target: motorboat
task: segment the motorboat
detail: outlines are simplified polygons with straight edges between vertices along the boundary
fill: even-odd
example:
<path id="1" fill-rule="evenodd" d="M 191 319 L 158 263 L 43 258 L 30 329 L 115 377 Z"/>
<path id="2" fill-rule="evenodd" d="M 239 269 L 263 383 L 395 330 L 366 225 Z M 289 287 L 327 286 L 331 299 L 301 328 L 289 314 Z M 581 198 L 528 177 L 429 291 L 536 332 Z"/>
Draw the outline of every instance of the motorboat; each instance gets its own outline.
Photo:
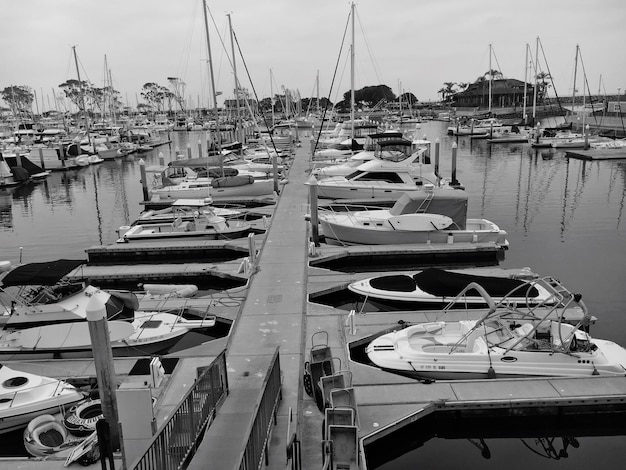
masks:
<path id="1" fill-rule="evenodd" d="M 471 283 L 456 298 L 461 299 L 468 290 L 474 289 L 480 292 L 490 307 L 487 313 L 477 320 L 461 320 L 457 321 L 441 320 L 416 324 L 378 336 L 366 347 L 365 351 L 370 361 L 381 369 L 424 380 L 484 379 L 490 378 L 626 376 L 626 350 L 612 341 L 592 338 L 586 330 L 584 319 L 575 326 L 560 319 L 548 319 L 548 315 L 536 316 L 530 308 L 524 315 L 505 307 L 503 302 L 495 303 L 479 284 Z M 575 297 L 572 301 L 581 304 L 581 299 Z"/>
<path id="2" fill-rule="evenodd" d="M 158 354 L 168 349 L 189 331 L 212 328 L 217 319 L 213 316 L 200 320 L 188 320 L 178 315 L 164 312 L 136 312 L 134 319 L 130 322 L 115 320 L 107 320 L 112 352 L 114 356 L 142 356 Z M 5 330 L 0 333 L 0 357 L 7 359 L 24 358 L 35 359 L 92 357 L 93 353 L 88 321 L 82 321 L 41 326 L 16 330 Z"/>
<path id="3" fill-rule="evenodd" d="M 445 188 L 437 189 L 431 187 L 421 191 L 405 192 L 390 209 L 369 209 L 357 211 L 340 211 L 330 210 L 320 211 L 318 217 L 325 239 L 342 244 L 443 244 L 466 243 L 492 243 L 503 248 L 508 248 L 507 233 L 492 222 L 486 219 L 470 219 L 466 218 L 468 197 L 465 191 Z"/>
<path id="4" fill-rule="evenodd" d="M 392 308 L 408 310 L 419 308 L 442 308 L 452 301 L 470 282 L 475 282 L 482 286 L 496 303 L 504 299 L 518 306 L 537 305 L 550 305 L 562 299 L 554 297 L 554 292 L 543 285 L 546 281 L 553 284 L 557 282 L 547 276 L 542 282 L 537 282 L 539 276 L 528 269 L 481 268 L 451 269 L 428 268 L 421 271 L 377 276 L 353 282 L 347 286 L 350 291 L 363 297 L 365 302 Z M 487 306 L 485 299 L 476 292 L 465 295 L 463 304 L 458 302 L 458 306 L 483 308 Z"/>
<path id="5" fill-rule="evenodd" d="M 511 126 L 504 125 L 499 119 L 491 117 L 493 118 L 482 119 L 476 120 L 472 119 L 469 123 L 453 125 L 448 127 L 448 133 L 457 136 L 468 136 L 483 135 L 485 136 L 490 135 L 494 131 L 510 130 Z"/>
<path id="6" fill-rule="evenodd" d="M 250 222 L 239 220 L 231 220 L 207 211 L 191 213 L 191 220 L 184 220 L 181 214 L 171 222 L 162 222 L 138 223 L 132 226 L 124 226 L 120 228 L 120 238 L 116 241 L 120 243 L 126 243 L 134 241 L 182 239 L 207 239 L 211 240 L 224 239 L 231 239 L 244 237 L 253 232 Z"/>
<path id="7" fill-rule="evenodd" d="M 179 216 L 185 221 L 191 221 L 201 213 L 208 215 L 206 216 L 215 215 L 230 219 L 242 217 L 242 212 L 237 210 L 217 207 L 212 205 L 212 198 L 208 197 L 199 199 L 180 199 L 173 201 L 170 206 L 162 209 L 150 209 L 141 213 L 135 221 L 130 225 L 158 223 L 173 223 Z"/>
<path id="8" fill-rule="evenodd" d="M 312 174 L 318 179 L 322 179 L 330 177 L 345 177 L 351 174 L 361 165 L 365 162 L 377 159 L 409 165 L 412 172 L 417 177 L 425 177 L 433 181 L 438 181 L 434 168 L 430 162 L 428 143 L 427 141 L 411 141 L 400 136 L 394 139 L 386 138 L 377 142 L 372 146 L 373 150 L 364 150 L 353 155 L 343 162 L 312 169 Z"/>
<path id="9" fill-rule="evenodd" d="M 105 291 L 91 285 L 66 281 L 66 276 L 84 264 L 84 260 L 72 260 L 62 259 L 55 261 L 25 264 L 15 267 L 9 267 L 0 279 L 0 327 L 7 329 L 15 329 L 85 320 L 87 304 L 92 298 L 96 298 L 105 306 L 108 318 L 119 320 L 132 320 L 138 305 L 138 299 L 129 291 Z"/>
<path id="10" fill-rule="evenodd" d="M 10 368 L 4 364 L 0 364 L 0 434 L 6 433 L 26 427 L 32 419 L 44 414 L 57 413 L 61 407 L 70 407 L 74 404 L 84 399 L 83 394 L 73 386 L 64 381 L 20 371 Z"/>
<path id="11" fill-rule="evenodd" d="M 306 185 L 317 185 L 317 194 L 319 198 L 332 199 L 373 199 L 396 200 L 407 191 L 413 191 L 421 189 L 426 185 L 438 188 L 442 185 L 449 186 L 443 182 L 428 168 L 416 167 L 411 163 L 395 162 L 378 159 L 374 159 L 361 164 L 351 174 L 344 176 L 335 176 L 317 180 L 318 179 L 309 180 Z"/>

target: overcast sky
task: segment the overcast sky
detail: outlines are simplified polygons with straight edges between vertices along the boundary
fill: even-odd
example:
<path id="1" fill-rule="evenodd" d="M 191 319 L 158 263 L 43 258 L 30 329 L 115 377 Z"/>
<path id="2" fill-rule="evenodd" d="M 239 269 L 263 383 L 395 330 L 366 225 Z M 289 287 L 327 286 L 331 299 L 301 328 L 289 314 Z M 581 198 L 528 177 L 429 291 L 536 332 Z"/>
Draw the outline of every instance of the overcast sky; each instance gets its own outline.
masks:
<path id="1" fill-rule="evenodd" d="M 558 95 L 572 95 L 577 43 L 591 92 L 612 94 L 626 90 L 626 1 L 622 0 L 360 0 L 356 2 L 355 29 L 355 88 L 385 83 L 397 94 L 400 90 L 413 93 L 420 101 L 437 100 L 444 82 L 472 82 L 489 69 L 490 47 L 492 68 L 500 70 L 506 78 L 524 79 L 527 43 L 533 58 L 538 36 L 542 47 L 539 52 L 540 70 L 552 73 Z M 82 79 L 103 87 L 105 78 L 105 55 L 115 89 L 121 92 L 123 100 L 134 106 L 144 83 L 153 82 L 168 87 L 168 76 L 184 81 L 186 98 L 205 105 L 210 98 L 206 41 L 201 0 L 0 0 L 0 90 L 12 85 L 32 87 L 45 108 L 60 84 L 77 77 L 71 46 L 76 46 Z M 349 34 L 344 38 L 350 11 L 349 0 L 208 0 L 209 30 L 216 88 L 223 93 L 222 98 L 232 96 L 234 75 L 226 54 L 231 55 L 228 14 L 243 58 L 237 54 L 236 71 L 242 86 L 255 89 L 259 99 L 281 91 L 282 87 L 298 91 L 302 97 L 317 96 L 316 77 L 319 71 L 319 95 L 337 102 L 350 87 Z M 582 69 L 579 60 L 577 88 L 582 93 Z"/>

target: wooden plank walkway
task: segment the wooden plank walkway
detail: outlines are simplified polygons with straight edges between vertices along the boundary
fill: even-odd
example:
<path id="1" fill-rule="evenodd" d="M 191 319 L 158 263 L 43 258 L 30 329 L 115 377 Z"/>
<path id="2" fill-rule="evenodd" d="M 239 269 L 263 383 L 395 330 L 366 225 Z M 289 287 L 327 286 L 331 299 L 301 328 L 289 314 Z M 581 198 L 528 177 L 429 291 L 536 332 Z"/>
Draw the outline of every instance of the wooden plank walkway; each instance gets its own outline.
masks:
<path id="1" fill-rule="evenodd" d="M 586 160 L 603 160 L 626 159 L 626 148 L 599 148 L 601 149 L 578 150 L 566 150 L 566 157 L 575 158 Z"/>

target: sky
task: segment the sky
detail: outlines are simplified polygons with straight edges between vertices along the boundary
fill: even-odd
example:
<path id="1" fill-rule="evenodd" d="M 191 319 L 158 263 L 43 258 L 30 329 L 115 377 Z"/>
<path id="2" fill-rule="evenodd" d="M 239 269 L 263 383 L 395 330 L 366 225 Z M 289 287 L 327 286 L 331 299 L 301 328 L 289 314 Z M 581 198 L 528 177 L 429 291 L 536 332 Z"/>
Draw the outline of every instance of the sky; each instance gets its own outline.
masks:
<path id="1" fill-rule="evenodd" d="M 551 73 L 558 96 L 571 96 L 577 70 L 577 95 L 583 91 L 582 76 L 586 76 L 590 92 L 610 95 L 626 89 L 626 2 L 622 0 L 374 0 L 355 1 L 354 56 L 354 88 L 385 84 L 397 95 L 400 91 L 413 93 L 419 101 L 437 101 L 444 82 L 471 83 L 491 68 L 501 71 L 506 78 L 532 81 L 533 70 L 526 66 L 538 56 L 539 70 Z M 207 45 L 201 0 L 0 0 L 0 91 L 9 86 L 28 86 L 34 91 L 43 110 L 54 106 L 53 91 L 59 93 L 59 85 L 77 77 L 72 49 L 75 45 L 81 78 L 100 88 L 106 84 L 109 69 L 112 83 L 126 105 L 133 106 L 142 101 L 140 93 L 146 82 L 169 86 L 169 76 L 182 80 L 188 105 L 212 105 Z M 289 89 L 304 97 L 326 97 L 337 103 L 350 88 L 351 3 L 347 0 L 206 0 L 213 73 L 220 101 L 233 96 L 235 73 L 241 85 L 261 99 Z M 228 59 L 232 56 L 229 17 L 236 40 L 236 60 L 234 69 Z M 575 62 L 577 44 L 580 51 L 577 67 Z"/>

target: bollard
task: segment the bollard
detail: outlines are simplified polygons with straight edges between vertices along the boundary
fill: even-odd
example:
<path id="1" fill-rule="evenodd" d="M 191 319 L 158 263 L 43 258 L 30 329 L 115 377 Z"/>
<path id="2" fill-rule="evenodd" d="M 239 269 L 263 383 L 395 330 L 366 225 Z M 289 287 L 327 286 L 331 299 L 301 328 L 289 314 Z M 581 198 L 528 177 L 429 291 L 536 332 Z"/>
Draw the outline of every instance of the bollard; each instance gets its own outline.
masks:
<path id="1" fill-rule="evenodd" d="M 100 397 L 104 419 L 109 423 L 111 444 L 112 448 L 117 451 L 120 447 L 119 422 L 116 395 L 117 386 L 111 346 L 105 305 L 97 297 L 92 297 L 86 305 L 86 315 L 90 335 Z"/>
<path id="2" fill-rule="evenodd" d="M 458 182 L 456 178 L 457 154 L 457 145 L 455 141 L 452 145 L 452 163 L 451 184 L 454 185 L 458 185 Z"/>
<path id="3" fill-rule="evenodd" d="M 165 166 L 165 162 L 163 153 L 161 152 L 159 152 L 158 157 L 160 166 Z"/>
<path id="4" fill-rule="evenodd" d="M 439 179 L 440 174 L 439 173 L 439 158 L 440 142 L 438 137 L 435 142 L 435 174 Z"/>
<path id="5" fill-rule="evenodd" d="M 150 198 L 148 187 L 146 172 L 145 165 L 145 161 L 142 159 L 139 160 L 141 182 L 144 201 L 148 201 Z"/>

